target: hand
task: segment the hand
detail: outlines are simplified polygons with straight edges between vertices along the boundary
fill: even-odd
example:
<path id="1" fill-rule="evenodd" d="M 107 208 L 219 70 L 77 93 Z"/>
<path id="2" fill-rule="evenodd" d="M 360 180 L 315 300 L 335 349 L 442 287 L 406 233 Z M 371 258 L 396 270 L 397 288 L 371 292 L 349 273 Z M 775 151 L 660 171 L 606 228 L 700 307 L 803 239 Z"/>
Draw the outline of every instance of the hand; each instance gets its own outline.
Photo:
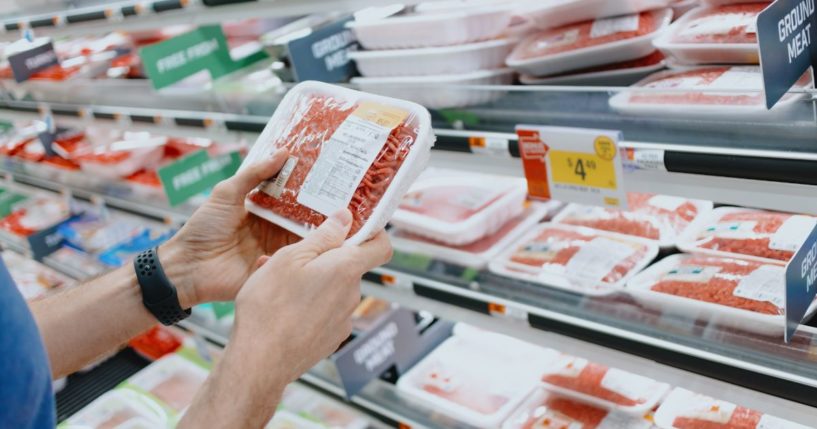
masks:
<path id="1" fill-rule="evenodd" d="M 280 248 L 300 240 L 298 236 L 248 212 L 244 207 L 245 196 L 261 183 L 277 174 L 289 156 L 286 150 L 279 150 L 269 158 L 241 170 L 235 176 L 220 183 L 215 187 L 209 200 L 197 210 L 180 231 L 159 249 L 159 254 L 169 277 L 177 288 L 181 305 L 185 308 L 204 302 L 233 300 L 241 287 L 247 280 L 260 256 L 273 254 Z"/>

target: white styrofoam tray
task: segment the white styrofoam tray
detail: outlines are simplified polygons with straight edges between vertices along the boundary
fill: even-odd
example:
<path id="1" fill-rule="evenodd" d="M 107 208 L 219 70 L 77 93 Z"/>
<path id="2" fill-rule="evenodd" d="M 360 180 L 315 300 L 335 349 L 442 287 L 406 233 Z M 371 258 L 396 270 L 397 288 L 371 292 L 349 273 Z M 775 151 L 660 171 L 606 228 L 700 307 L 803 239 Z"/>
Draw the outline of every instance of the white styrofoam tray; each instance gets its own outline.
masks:
<path id="1" fill-rule="evenodd" d="M 549 1 L 537 1 L 529 2 L 527 7 L 523 6 L 517 13 L 523 17 L 530 20 L 535 26 L 541 29 L 547 29 L 594 19 L 631 14 L 649 10 L 666 8 L 671 4 L 672 0 L 551 0 Z"/>
<path id="2" fill-rule="evenodd" d="M 363 51 L 354 51 L 349 53 L 349 57 L 355 61 L 359 70 L 364 77 L 416 76 L 452 74 L 471 72 L 477 70 L 500 68 L 504 66 L 504 61 L 515 42 L 508 39 L 498 39 L 467 44 L 439 47 L 408 49 Z"/>
<path id="3" fill-rule="evenodd" d="M 585 72 L 578 71 L 577 73 L 552 76 L 547 76 L 539 77 L 528 75 L 520 75 L 520 82 L 527 85 L 567 85 L 590 86 L 628 86 L 639 81 L 648 76 L 665 68 L 667 63 L 664 59 L 654 64 L 640 67 L 625 68 L 601 71 Z"/>
<path id="4" fill-rule="evenodd" d="M 422 76 L 369 78 L 365 77 L 352 78 L 351 82 L 363 91 L 381 94 L 386 96 L 410 100 L 431 109 L 463 107 L 488 103 L 497 100 L 508 92 L 502 89 L 481 89 L 461 88 L 457 86 L 488 85 L 509 85 L 513 82 L 514 74 L 512 70 L 504 68 L 493 70 L 485 70 L 459 74 Z"/>
<path id="5" fill-rule="evenodd" d="M 654 51 L 653 40 L 670 25 L 672 14 L 671 8 L 650 12 L 655 14 L 658 25 L 654 32 L 640 36 L 554 54 L 550 54 L 539 57 L 522 59 L 516 58 L 516 53 L 524 45 L 537 37 L 538 32 L 530 35 L 528 40 L 524 38 L 508 58 L 506 62 L 509 67 L 524 73 L 536 76 L 546 76 L 608 64 L 612 64 L 640 58 L 649 55 Z"/>

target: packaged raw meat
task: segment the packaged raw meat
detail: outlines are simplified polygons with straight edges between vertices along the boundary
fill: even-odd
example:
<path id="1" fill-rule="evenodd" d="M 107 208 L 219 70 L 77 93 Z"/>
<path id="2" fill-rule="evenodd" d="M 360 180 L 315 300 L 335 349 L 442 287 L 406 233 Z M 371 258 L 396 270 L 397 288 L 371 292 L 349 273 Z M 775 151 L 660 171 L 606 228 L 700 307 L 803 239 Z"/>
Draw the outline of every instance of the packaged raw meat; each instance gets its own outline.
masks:
<path id="1" fill-rule="evenodd" d="M 679 236 L 698 219 L 706 218 L 713 207 L 712 202 L 644 193 L 628 193 L 628 210 L 619 210 L 600 207 L 570 204 L 554 218 L 554 222 L 586 227 L 645 238 L 656 241 L 663 248 L 670 248 L 675 246 Z"/>
<path id="2" fill-rule="evenodd" d="M 750 2 L 743 0 L 697 0 L 704 6 L 714 6 L 729 5 L 743 3 L 764 3 L 767 7 L 773 0 L 754 0 Z"/>
<path id="3" fill-rule="evenodd" d="M 287 386 L 284 391 L 280 406 L 287 412 L 291 412 L 319 423 L 324 427 L 335 429 L 365 429 L 369 427 L 369 420 L 364 414 L 337 401 L 331 399 L 303 386 L 294 383 Z"/>
<path id="4" fill-rule="evenodd" d="M 515 42 L 508 39 L 496 39 L 486 41 L 460 45 L 426 48 L 366 51 L 353 51 L 349 53 L 349 57 L 354 60 L 360 73 L 367 77 L 416 76 L 458 74 L 481 70 L 502 68 Z"/>
<path id="5" fill-rule="evenodd" d="M 404 197 L 390 222 L 396 228 L 450 245 L 459 246 L 472 243 L 496 232 L 511 219 L 523 213 L 527 190 L 525 181 L 521 179 L 445 170 L 432 169 L 424 173 L 412 186 Z"/>
<path id="6" fill-rule="evenodd" d="M 289 159 L 279 175 L 250 194 L 246 203 L 248 210 L 301 236 L 322 223 L 328 215 L 347 207 L 352 211 L 353 221 L 347 242 L 353 244 L 365 241 L 384 227 L 403 195 L 425 166 L 430 156 L 430 149 L 435 139 L 430 127 L 430 114 L 423 108 L 410 102 L 372 95 L 317 82 L 305 82 L 294 87 L 287 94 L 244 162 L 242 168 L 270 155 L 278 148 L 288 148 Z"/>
<path id="7" fill-rule="evenodd" d="M 628 282 L 627 291 L 639 302 L 648 307 L 658 310 L 671 310 L 675 314 L 684 314 L 693 319 L 704 318 L 711 322 L 737 329 L 768 335 L 782 335 L 784 323 L 785 267 L 754 261 L 699 255 L 683 255 L 670 256 L 655 264 Z M 807 317 L 817 311 L 817 305 L 813 304 L 809 309 Z"/>
<path id="8" fill-rule="evenodd" d="M 585 359 L 562 354 L 542 376 L 542 381 L 547 389 L 555 393 L 581 401 L 605 409 L 633 415 L 642 416 L 657 405 L 670 389 L 669 384 L 661 383 L 649 378 L 591 362 Z"/>
<path id="9" fill-rule="evenodd" d="M 551 0 L 547 1 L 530 1 L 520 7 L 517 13 L 521 16 L 529 20 L 537 27 L 541 29 L 547 29 L 602 18 L 628 15 L 645 11 L 665 8 L 670 5 L 671 0 L 618 0 L 614 1 L 604 0 Z"/>
<path id="10" fill-rule="evenodd" d="M 96 257 L 68 246 L 64 246 L 44 258 L 43 262 L 48 265 L 57 269 L 61 272 L 81 281 L 93 278 L 108 271 L 111 268 L 98 261 Z"/>
<path id="11" fill-rule="evenodd" d="M 685 232 L 679 240 L 679 248 L 686 252 L 747 259 L 776 264 L 785 264 L 793 257 L 817 222 L 817 218 L 810 216 L 732 207 L 721 207 L 712 211 L 707 218 Z"/>
<path id="12" fill-rule="evenodd" d="M 121 140 L 99 145 L 87 146 L 77 150 L 73 156 L 73 160 L 79 164 L 82 170 L 99 177 L 112 179 L 127 177 L 142 169 L 156 167 L 164 154 L 164 146 L 167 141 L 166 137 L 152 136 L 147 133 L 134 133 L 126 132 Z"/>
<path id="13" fill-rule="evenodd" d="M 661 72 L 654 74 L 635 84 L 632 91 L 622 91 L 610 99 L 610 107 L 622 113 L 644 116 L 663 116 L 675 118 L 698 118 L 707 119 L 718 118 L 737 119 L 774 120 L 794 106 L 803 94 L 789 93 L 770 111 L 766 109 L 763 87 L 762 73 L 758 67 L 750 66 L 711 66 Z M 812 79 L 807 72 L 795 86 L 795 89 L 802 89 L 808 86 Z"/>
<path id="14" fill-rule="evenodd" d="M 462 266 L 480 269 L 483 268 L 511 243 L 531 228 L 561 207 L 561 203 L 551 201 L 546 203 L 532 202 L 526 202 L 524 211 L 519 215 L 507 221 L 497 231 L 471 243 L 457 246 L 450 245 L 396 228 L 390 230 L 391 239 L 395 249 L 407 253 L 427 255 L 443 261 Z"/>
<path id="15" fill-rule="evenodd" d="M 617 292 L 626 281 L 644 268 L 654 259 L 658 252 L 657 244 L 648 240 L 619 234 L 568 225 L 545 223 L 530 231 L 497 258 L 489 264 L 489 270 L 495 273 L 576 293 L 594 296 L 608 295 Z"/>
<path id="16" fill-rule="evenodd" d="M 196 363 L 183 357 L 178 352 L 164 357 L 158 360 L 129 378 L 126 382 L 127 385 L 147 392 L 168 407 L 178 413 L 183 413 L 191 403 L 197 390 L 204 382 L 209 374 L 208 370 Z"/>
<path id="17" fill-rule="evenodd" d="M 362 90 L 383 95 L 412 101 L 431 109 L 439 109 L 469 106 L 490 103 L 503 97 L 508 91 L 501 88 L 495 90 L 491 89 L 474 90 L 462 87 L 473 86 L 496 86 L 509 85 L 513 83 L 514 74 L 513 70 L 506 68 L 471 71 L 466 73 L 417 76 L 379 77 L 355 77 L 350 82 Z"/>
<path id="18" fill-rule="evenodd" d="M 25 237 L 65 221 L 69 219 L 72 215 L 71 208 L 66 198 L 48 196 L 48 197 L 43 196 L 21 201 L 16 207 L 12 213 L 0 220 L 0 228 L 9 232 L 15 235 Z"/>
<path id="19" fill-rule="evenodd" d="M 367 50 L 416 48 L 464 44 L 498 38 L 510 25 L 512 16 L 510 7 L 506 5 L 490 5 L 482 7 L 474 7 L 436 13 L 407 14 L 373 19 L 359 19 L 348 24 L 363 47 Z"/>
<path id="20" fill-rule="evenodd" d="M 59 273 L 31 259 L 10 251 L 3 251 L 2 257 L 10 274 L 22 296 L 28 301 L 39 299 L 74 285 L 74 281 Z"/>
<path id="21" fill-rule="evenodd" d="M 306 418 L 285 410 L 278 410 L 268 424 L 263 429 L 326 429 L 326 426 Z"/>
<path id="22" fill-rule="evenodd" d="M 650 429 L 652 425 L 649 420 L 640 416 L 637 417 L 597 407 L 553 394 L 540 387 L 536 389 L 503 425 L 501 429 Z"/>
<path id="23" fill-rule="evenodd" d="M 182 345 L 182 339 L 167 327 L 156 325 L 145 332 L 135 337 L 128 342 L 128 345 L 141 356 L 151 361 L 154 361 L 179 349 Z"/>
<path id="24" fill-rule="evenodd" d="M 654 42 L 655 46 L 679 63 L 694 64 L 759 64 L 756 21 L 758 14 L 767 7 L 768 3 L 742 3 L 694 9 L 676 22 Z"/>
<path id="25" fill-rule="evenodd" d="M 768 428 L 791 429 L 808 429 L 808 427 L 788 421 L 724 401 L 716 399 L 680 388 L 675 388 L 663 402 L 655 415 L 655 424 L 662 429 L 764 429 Z"/>
<path id="26" fill-rule="evenodd" d="M 398 380 L 397 388 L 408 396 L 421 400 L 464 423 L 482 428 L 497 428 L 533 389 L 537 383 L 537 378 L 557 355 L 555 351 L 538 347 L 503 335 L 482 331 L 469 335 L 473 329 L 459 330 L 455 328 L 455 333 Z M 498 370 L 486 370 L 487 368 L 502 369 Z"/>
<path id="27" fill-rule="evenodd" d="M 163 243 L 171 237 L 176 231 L 170 230 L 147 228 L 143 228 L 139 233 L 134 235 L 128 240 L 117 244 L 100 253 L 98 257 L 99 261 L 111 267 L 118 267 L 130 262 L 135 256 L 144 251 L 157 246 Z"/>
<path id="28" fill-rule="evenodd" d="M 105 393 L 70 417 L 57 428 L 64 429 L 138 429 L 159 428 L 170 427 L 173 420 L 162 407 L 150 398 L 135 391 L 127 388 L 118 388 Z"/>
<path id="29" fill-rule="evenodd" d="M 142 231 L 142 222 L 135 219 L 98 213 L 88 210 L 80 216 L 59 226 L 59 230 L 69 245 L 88 253 L 97 253 L 112 247 L 133 237 Z"/>
<path id="30" fill-rule="evenodd" d="M 359 332 L 364 332 L 371 328 L 383 317 L 391 311 L 392 305 L 390 302 L 371 297 L 365 297 L 353 312 L 352 317 L 353 328 Z"/>
<path id="31" fill-rule="evenodd" d="M 651 41 L 668 26 L 672 17 L 672 12 L 669 8 L 633 14 L 587 21 L 533 33 L 521 41 L 506 60 L 508 66 L 519 71 L 536 76 L 550 75 L 642 58 L 652 53 L 655 49 Z"/>
<path id="32" fill-rule="evenodd" d="M 666 64 L 664 55 L 659 51 L 655 51 L 648 56 L 633 60 L 607 65 L 595 67 L 554 75 L 538 77 L 529 75 L 520 75 L 520 82 L 529 85 L 561 85 L 594 86 L 628 86 L 635 83 L 649 75 L 665 68 Z"/>

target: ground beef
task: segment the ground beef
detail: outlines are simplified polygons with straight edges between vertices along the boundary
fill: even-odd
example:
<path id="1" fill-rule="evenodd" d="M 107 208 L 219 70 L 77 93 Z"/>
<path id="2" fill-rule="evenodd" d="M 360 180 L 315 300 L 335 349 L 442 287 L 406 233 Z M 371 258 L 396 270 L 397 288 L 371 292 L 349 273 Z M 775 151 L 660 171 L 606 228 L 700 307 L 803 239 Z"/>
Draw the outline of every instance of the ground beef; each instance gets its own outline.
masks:
<path id="1" fill-rule="evenodd" d="M 734 411 L 728 423 L 722 424 L 694 418 L 684 417 L 676 417 L 673 423 L 673 427 L 677 429 L 755 429 L 760 422 L 762 417 L 762 413 L 742 407 L 737 407 Z"/>
<path id="2" fill-rule="evenodd" d="M 577 377 L 573 377 L 556 374 L 550 374 L 543 377 L 543 381 L 553 385 L 576 391 L 585 394 L 626 407 L 634 406 L 644 402 L 644 400 L 637 401 L 603 387 L 602 382 L 609 369 L 608 367 L 593 363 L 588 363 Z"/>
<path id="3" fill-rule="evenodd" d="M 719 6 L 699 16 L 687 23 L 685 27 L 679 30 L 672 40 L 677 43 L 757 43 L 757 36 L 754 22 L 758 14 L 769 5 L 765 3 L 748 3 L 746 4 L 736 4 Z"/>
<path id="4" fill-rule="evenodd" d="M 680 71 L 663 72 L 652 76 L 642 83 L 638 83 L 636 87 L 655 88 L 689 89 L 689 92 L 669 92 L 663 93 L 634 91 L 629 97 L 630 103 L 638 103 L 663 105 L 667 104 L 700 105 L 731 105 L 748 106 L 757 105 L 763 102 L 762 93 L 758 92 L 759 88 L 747 88 L 747 93 L 719 93 L 712 91 L 706 91 L 707 87 L 733 68 L 728 66 L 719 66 Z"/>
<path id="5" fill-rule="evenodd" d="M 757 233 L 757 237 L 744 238 L 724 237 L 714 234 L 701 237 L 697 247 L 732 253 L 755 256 L 783 261 L 789 261 L 794 255 L 793 251 L 770 249 L 771 237 L 783 224 L 787 220 L 793 216 L 792 214 L 770 212 L 746 211 L 744 212 L 731 213 L 722 217 L 717 223 L 721 225 L 732 222 L 756 222 L 752 232 Z"/>
<path id="6" fill-rule="evenodd" d="M 542 418 L 530 421 L 523 429 L 558 428 L 570 428 L 572 424 L 578 423 L 582 425 L 582 429 L 596 429 L 608 415 L 608 411 L 560 397 L 549 397 L 543 406 L 549 411 L 548 415 Z"/>

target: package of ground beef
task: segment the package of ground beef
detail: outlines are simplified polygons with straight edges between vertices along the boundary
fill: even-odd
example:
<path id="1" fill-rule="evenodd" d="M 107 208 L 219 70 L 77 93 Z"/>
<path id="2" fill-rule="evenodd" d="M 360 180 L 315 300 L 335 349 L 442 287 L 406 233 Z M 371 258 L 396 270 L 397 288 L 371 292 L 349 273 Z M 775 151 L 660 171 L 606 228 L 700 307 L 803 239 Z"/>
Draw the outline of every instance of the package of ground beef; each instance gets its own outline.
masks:
<path id="1" fill-rule="evenodd" d="M 24 299 L 28 301 L 36 300 L 65 289 L 73 285 L 74 281 L 65 276 L 38 262 L 11 251 L 2 251 L 2 258 L 14 282 Z"/>
<path id="2" fill-rule="evenodd" d="M 563 355 L 542 375 L 541 379 L 547 389 L 561 395 L 573 398 L 606 409 L 641 416 L 656 406 L 669 390 L 670 386 L 645 377 L 591 362 L 586 359 L 567 355 Z"/>
<path id="3" fill-rule="evenodd" d="M 330 215 L 345 207 L 353 213 L 353 224 L 346 243 L 361 243 L 383 228 L 398 206 L 403 196 L 426 165 L 435 139 L 430 126 L 430 115 L 426 109 L 414 103 L 365 93 L 317 82 L 304 82 L 292 88 L 285 97 L 242 165 L 243 168 L 269 156 L 281 147 L 289 150 L 289 158 L 279 174 L 250 194 L 246 203 L 248 210 L 301 236 L 320 224 Z"/>
<path id="4" fill-rule="evenodd" d="M 788 263 L 817 223 L 817 218 L 811 216 L 733 207 L 721 207 L 712 211 L 706 219 L 684 233 L 679 240 L 679 248 L 686 252 L 747 259 L 782 265 Z"/>
<path id="5" fill-rule="evenodd" d="M 666 64 L 665 57 L 660 51 L 656 50 L 646 57 L 621 62 L 562 73 L 554 75 L 540 77 L 522 74 L 519 78 L 521 83 L 531 85 L 552 85 L 629 86 L 658 71 L 664 69 Z"/>
<path id="6" fill-rule="evenodd" d="M 598 0 L 552 0 L 548 1 L 522 2 L 517 14 L 531 22 L 537 28 L 546 29 L 603 18 L 634 14 L 645 11 L 665 8 L 671 5 L 672 0 L 632 0 L 620 1 Z"/>
<path id="7" fill-rule="evenodd" d="M 702 319 L 723 326 L 766 335 L 782 335 L 784 325 L 785 267 L 761 262 L 702 255 L 679 254 L 670 256 L 655 264 L 628 282 L 627 292 L 644 306 L 661 311 L 670 311 L 674 314 L 685 315 L 692 319 Z M 813 305 L 808 310 L 806 317 L 814 313 L 817 306 Z"/>
<path id="8" fill-rule="evenodd" d="M 648 429 L 653 426 L 650 421 L 642 416 L 634 416 L 598 407 L 549 392 L 542 387 L 536 389 L 514 413 L 503 424 L 502 429 Z"/>
<path id="9" fill-rule="evenodd" d="M 658 254 L 658 245 L 650 240 L 582 227 L 561 224 L 545 223 L 533 229 L 490 263 L 488 268 L 494 273 L 577 293 L 594 296 L 608 295 L 620 291 L 624 282 L 647 266 Z"/>
<path id="10" fill-rule="evenodd" d="M 661 429 L 765 429 L 769 428 L 782 429 L 808 429 L 808 427 L 772 416 L 731 403 L 679 388 L 675 388 L 663 402 L 655 415 L 655 424 Z"/>
<path id="11" fill-rule="evenodd" d="M 134 133 L 126 132 L 122 139 L 101 144 L 90 144 L 89 142 L 75 149 L 71 156 L 72 160 L 78 163 L 83 171 L 98 177 L 113 179 L 123 178 L 131 175 L 142 169 L 157 167 L 164 154 L 164 146 L 167 141 L 167 137 L 153 136 L 147 133 Z"/>
<path id="12" fill-rule="evenodd" d="M 70 417 L 58 427 L 66 429 L 77 428 L 107 428 L 134 429 L 168 427 L 172 425 L 173 420 L 160 405 L 148 397 L 128 388 L 118 388 L 105 393 Z"/>
<path id="13" fill-rule="evenodd" d="M 769 5 L 765 3 L 741 3 L 712 7 L 698 8 L 693 10 L 674 23 L 664 34 L 655 40 L 655 46 L 677 62 L 688 64 L 759 64 L 757 40 L 757 15 Z"/>
<path id="14" fill-rule="evenodd" d="M 651 41 L 669 25 L 672 15 L 670 8 L 588 21 L 532 33 L 521 41 L 507 59 L 507 66 L 527 74 L 537 76 L 550 75 L 642 58 L 655 51 Z"/>
<path id="15" fill-rule="evenodd" d="M 670 248 L 675 246 L 679 236 L 698 219 L 704 218 L 712 209 L 713 203 L 706 201 L 643 193 L 628 193 L 628 210 L 619 210 L 594 206 L 586 206 L 575 204 L 570 204 L 554 218 L 554 222 L 587 227 L 655 240 L 662 248 Z"/>
<path id="16" fill-rule="evenodd" d="M 183 413 L 192 402 L 196 392 L 206 379 L 209 373 L 208 369 L 176 353 L 161 358 L 128 379 L 125 384 L 146 392 L 177 413 Z"/>
<path id="17" fill-rule="evenodd" d="M 676 118 L 775 120 L 797 105 L 803 94 L 797 93 L 788 93 L 769 111 L 766 107 L 763 92 L 763 78 L 760 68 L 755 66 L 709 66 L 660 72 L 650 76 L 634 85 L 632 91 L 623 91 L 610 98 L 610 105 L 613 109 L 622 113 L 650 117 L 658 116 Z M 795 89 L 802 89 L 810 85 L 811 77 L 807 72 L 795 85 Z"/>
<path id="18" fill-rule="evenodd" d="M 67 220 L 72 216 L 71 208 L 68 202 L 65 198 L 48 196 L 44 196 L 22 201 L 17 205 L 12 213 L 0 220 L 0 228 L 18 236 L 26 237 L 40 231 Z"/>

